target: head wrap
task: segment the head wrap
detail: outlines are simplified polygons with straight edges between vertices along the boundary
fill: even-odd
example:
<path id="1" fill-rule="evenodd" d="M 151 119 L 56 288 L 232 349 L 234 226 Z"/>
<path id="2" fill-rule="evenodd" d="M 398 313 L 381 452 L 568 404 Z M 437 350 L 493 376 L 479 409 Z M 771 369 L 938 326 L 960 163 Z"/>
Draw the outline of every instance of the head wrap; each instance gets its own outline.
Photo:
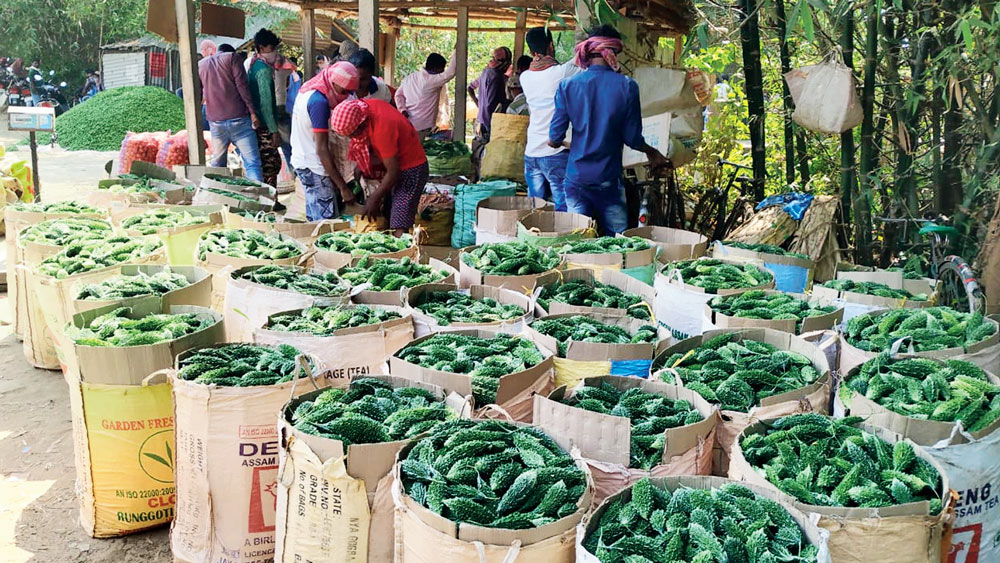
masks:
<path id="1" fill-rule="evenodd" d="M 533 58 L 528 70 L 531 71 L 542 71 L 559 64 L 557 60 L 552 56 L 544 54 L 536 53 Z"/>
<path id="2" fill-rule="evenodd" d="M 339 104 L 335 107 L 331 116 L 332 128 L 339 135 L 350 137 L 350 144 L 348 154 L 348 158 L 357 164 L 363 175 L 367 178 L 381 178 L 383 170 L 372 163 L 371 154 L 370 136 L 372 127 L 369 119 L 369 105 L 364 100 L 352 99 Z"/>
<path id="3" fill-rule="evenodd" d="M 623 43 L 620 39 L 598 36 L 594 36 L 586 39 L 577 44 L 574 49 L 575 61 L 577 66 L 586 69 L 591 65 L 590 58 L 594 56 L 601 56 L 613 70 L 618 71 L 619 66 L 616 54 L 622 51 L 623 47 Z"/>
<path id="4" fill-rule="evenodd" d="M 199 51 L 202 56 L 207 58 L 216 54 L 218 49 L 216 43 L 210 39 L 206 39 L 201 41 L 199 45 Z"/>
<path id="5" fill-rule="evenodd" d="M 346 98 L 346 95 L 338 94 L 334 88 L 334 84 L 347 91 L 353 91 L 357 89 L 359 80 L 357 70 L 350 62 L 340 61 L 325 68 L 315 76 L 304 83 L 301 87 L 301 91 L 319 91 L 326 97 L 331 107 L 335 107 Z"/>
<path id="6" fill-rule="evenodd" d="M 494 50 L 493 57 L 486 65 L 490 68 L 496 69 L 501 72 L 505 72 L 512 62 L 512 53 L 510 49 L 504 46 L 505 47 L 499 47 Z"/>

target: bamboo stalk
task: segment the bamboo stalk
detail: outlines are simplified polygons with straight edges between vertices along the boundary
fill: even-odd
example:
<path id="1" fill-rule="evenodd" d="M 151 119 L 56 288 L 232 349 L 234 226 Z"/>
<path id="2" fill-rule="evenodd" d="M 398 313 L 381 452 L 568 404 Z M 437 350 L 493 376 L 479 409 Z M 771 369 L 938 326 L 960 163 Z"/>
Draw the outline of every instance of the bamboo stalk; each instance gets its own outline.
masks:
<path id="1" fill-rule="evenodd" d="M 787 184 L 792 184 L 795 180 L 795 142 L 791 114 L 794 108 L 792 98 L 787 83 L 782 79 L 783 105 L 783 114 L 785 154 L 785 172 Z M 779 44 L 781 72 L 783 76 L 790 71 L 790 56 L 786 38 L 786 18 L 784 0 L 775 0 L 775 6 Z"/>
<path id="2" fill-rule="evenodd" d="M 757 0 L 742 0 L 739 18 L 748 110 L 748 124 L 750 133 L 753 177 L 753 196 L 756 201 L 763 200 L 766 174 L 766 156 L 764 132 L 765 113 L 762 71 L 760 59 L 760 39 Z"/>
<path id="3" fill-rule="evenodd" d="M 841 134 L 841 211 L 845 223 L 851 223 L 851 216 L 853 196 L 856 189 L 855 150 L 853 131 L 847 131 Z M 843 61 L 846 66 L 853 69 L 853 46 L 854 24 L 853 14 L 850 9 L 845 9 L 840 21 L 841 33 L 841 44 Z"/>
<path id="4" fill-rule="evenodd" d="M 864 78 L 861 101 L 863 119 L 861 127 L 860 152 L 859 188 L 853 199 L 856 254 L 858 262 L 863 265 L 871 265 L 873 260 L 871 211 L 872 205 L 872 194 L 874 189 L 877 154 L 875 143 L 874 103 L 876 80 L 876 62 L 880 21 L 876 0 L 870 0 L 868 6 L 864 68 Z"/>

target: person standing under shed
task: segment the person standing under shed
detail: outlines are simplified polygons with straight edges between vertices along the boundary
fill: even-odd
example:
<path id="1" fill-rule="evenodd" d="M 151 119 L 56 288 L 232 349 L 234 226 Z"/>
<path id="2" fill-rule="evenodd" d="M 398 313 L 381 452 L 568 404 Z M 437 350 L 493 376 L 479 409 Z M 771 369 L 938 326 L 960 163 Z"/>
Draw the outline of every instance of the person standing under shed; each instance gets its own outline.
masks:
<path id="1" fill-rule="evenodd" d="M 261 161 L 263 182 L 271 186 L 276 186 L 282 163 L 279 151 L 282 144 L 275 94 L 275 70 L 280 58 L 277 49 L 281 39 L 269 29 L 261 29 L 254 36 L 255 52 L 251 60 L 248 82 L 256 113 L 260 118 L 260 124 L 256 129 L 256 133 Z"/>
<path id="2" fill-rule="evenodd" d="M 622 38 L 612 26 L 602 25 L 592 31 L 589 38 L 577 44 L 574 50 L 576 64 L 586 71 L 561 81 L 556 91 L 554 115 L 551 122 L 548 143 L 551 148 L 563 147 L 569 125 L 573 128 L 565 180 L 565 187 L 568 211 L 588 215 L 596 220 L 603 235 L 613 235 L 627 229 L 626 201 L 622 178 L 622 158 L 625 145 L 647 155 L 653 169 L 667 165 L 665 157 L 643 140 L 638 85 L 634 80 L 619 73 L 617 56 L 623 49 Z"/>
<path id="3" fill-rule="evenodd" d="M 397 238 L 410 230 L 414 224 L 419 201 L 429 177 L 428 161 L 416 131 L 411 123 L 392 105 L 377 99 L 352 99 L 337 106 L 333 111 L 332 125 L 335 132 L 350 139 L 349 158 L 357 164 L 364 177 L 379 179 L 379 186 L 367 197 L 363 214 L 368 218 L 387 217 L 389 227 Z"/>
<path id="4" fill-rule="evenodd" d="M 456 75 L 456 56 L 453 52 L 450 62 L 446 62 L 443 56 L 437 53 L 432 53 L 427 57 L 424 67 L 404 78 L 396 92 L 395 97 L 396 106 L 401 113 L 408 118 L 422 141 L 432 133 L 438 120 L 438 111 L 442 88 Z"/>
<path id="5" fill-rule="evenodd" d="M 381 78 L 375 75 L 377 66 L 374 55 L 367 49 L 362 48 L 355 51 L 348 60 L 357 68 L 359 75 L 359 85 L 356 93 L 357 97 L 365 99 L 377 99 L 392 104 L 394 92 L 388 84 Z"/>
<path id="6" fill-rule="evenodd" d="M 291 142 L 292 148 L 292 164 L 305 192 L 307 220 L 312 221 L 335 218 L 340 215 L 336 188 L 345 204 L 353 202 L 354 196 L 341 174 L 331 151 L 329 142 L 331 114 L 333 109 L 348 99 L 358 86 L 358 74 L 353 65 L 343 60 L 331 65 L 303 84 L 296 98 L 292 116 Z"/>
<path id="7" fill-rule="evenodd" d="M 473 140 L 472 153 L 472 159 L 478 175 L 478 170 L 485 147 L 490 139 L 492 116 L 494 112 L 505 110 L 508 101 L 506 97 L 506 74 L 512 63 L 512 53 L 509 48 L 502 46 L 495 49 L 492 57 L 478 78 L 468 86 L 468 93 L 478 108 L 475 136 Z"/>
<path id="8" fill-rule="evenodd" d="M 227 166 L 228 152 L 231 143 L 237 147 L 242 158 L 246 177 L 255 181 L 262 181 L 262 166 L 255 129 L 261 125 L 255 111 L 242 58 L 233 52 L 226 52 L 221 49 L 216 54 L 202 59 L 198 64 L 206 115 L 209 122 L 212 141 L 212 166 L 221 167 Z"/>
<path id="9" fill-rule="evenodd" d="M 565 147 L 550 147 L 548 143 L 550 125 L 555 111 L 555 95 L 561 80 L 583 71 L 572 61 L 560 64 L 554 57 L 554 44 L 551 32 L 543 27 L 535 27 L 526 32 L 526 42 L 532 55 L 532 60 L 527 71 L 523 72 L 519 78 L 528 108 L 530 118 L 525 151 L 525 178 L 530 196 L 552 200 L 556 211 L 567 211 L 564 183 L 569 153 Z"/>

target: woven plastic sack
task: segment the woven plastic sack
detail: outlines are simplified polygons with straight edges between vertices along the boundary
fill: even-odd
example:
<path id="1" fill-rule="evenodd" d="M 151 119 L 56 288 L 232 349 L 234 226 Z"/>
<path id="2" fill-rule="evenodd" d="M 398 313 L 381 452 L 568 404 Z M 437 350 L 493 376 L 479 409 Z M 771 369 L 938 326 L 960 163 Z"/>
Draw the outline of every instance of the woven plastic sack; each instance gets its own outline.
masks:
<path id="1" fill-rule="evenodd" d="M 128 132 L 122 142 L 118 162 L 118 174 L 130 172 L 131 164 L 135 159 L 156 164 L 161 143 L 165 142 L 170 135 L 170 131 L 165 132 L 141 133 Z"/>
<path id="2" fill-rule="evenodd" d="M 860 124 L 863 117 L 856 91 L 855 82 L 851 69 L 837 59 L 837 51 L 828 54 L 824 61 L 810 70 L 806 76 L 792 116 L 794 122 L 809 130 L 829 134 L 839 134 L 849 130 Z"/>
<path id="3" fill-rule="evenodd" d="M 168 137 L 168 138 L 161 143 L 157 154 L 156 165 L 170 169 L 174 165 L 189 165 L 188 139 L 186 130 L 182 130 Z M 210 133 L 205 131 L 204 135 L 206 151 L 210 146 Z"/>
<path id="4" fill-rule="evenodd" d="M 479 202 L 487 197 L 498 196 L 512 196 L 516 194 L 516 183 L 504 180 L 498 180 L 469 184 L 459 184 L 455 190 L 455 207 L 454 224 L 451 234 L 451 247 L 460 248 L 475 244 L 476 239 L 474 229 L 476 218 L 476 210 Z"/>

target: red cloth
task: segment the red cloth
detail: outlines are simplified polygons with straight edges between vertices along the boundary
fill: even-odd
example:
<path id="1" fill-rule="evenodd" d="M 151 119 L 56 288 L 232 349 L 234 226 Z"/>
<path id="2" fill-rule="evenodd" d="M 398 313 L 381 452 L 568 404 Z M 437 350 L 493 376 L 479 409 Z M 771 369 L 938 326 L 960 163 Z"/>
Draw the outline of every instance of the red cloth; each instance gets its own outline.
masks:
<path id="1" fill-rule="evenodd" d="M 539 54 L 535 54 L 529 68 L 530 71 L 541 71 L 550 68 L 559 64 L 554 57 L 547 55 Z"/>
<path id="2" fill-rule="evenodd" d="M 300 88 L 300 92 L 311 91 L 318 91 L 326 97 L 331 108 L 337 105 L 346 97 L 337 93 L 334 87 L 336 85 L 345 90 L 352 91 L 357 89 L 359 82 L 358 72 L 354 65 L 345 61 L 340 61 L 326 67 L 318 74 L 304 83 Z"/>
<path id="3" fill-rule="evenodd" d="M 619 71 L 619 65 L 616 55 L 623 50 L 623 44 L 621 40 L 613 38 L 596 36 L 583 40 L 575 46 L 574 51 L 576 65 L 585 69 L 590 66 L 590 57 L 598 55 L 602 57 L 608 64 L 612 70 Z"/>
<path id="4" fill-rule="evenodd" d="M 151 78 L 166 78 L 166 52 L 151 52 L 149 56 L 149 70 Z"/>

